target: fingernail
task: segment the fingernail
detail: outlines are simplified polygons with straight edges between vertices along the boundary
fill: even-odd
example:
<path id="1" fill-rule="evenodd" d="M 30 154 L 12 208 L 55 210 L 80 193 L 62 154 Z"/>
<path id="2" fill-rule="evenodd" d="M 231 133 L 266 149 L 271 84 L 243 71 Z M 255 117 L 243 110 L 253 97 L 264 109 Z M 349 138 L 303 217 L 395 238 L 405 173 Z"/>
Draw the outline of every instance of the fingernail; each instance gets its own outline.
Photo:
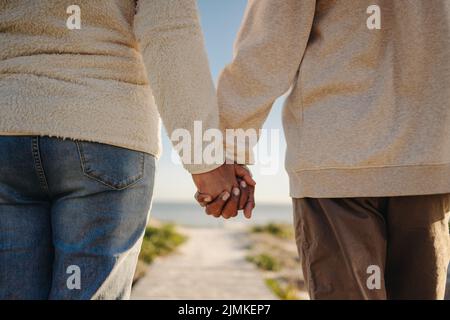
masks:
<path id="1" fill-rule="evenodd" d="M 242 188 L 246 188 L 247 186 L 246 182 L 245 181 L 241 181 L 240 184 Z"/>
<path id="2" fill-rule="evenodd" d="M 234 195 L 237 196 L 239 196 L 240 192 L 240 189 L 235 187 L 236 188 L 232 188 L 234 189 L 232 190 Z"/>
<path id="3" fill-rule="evenodd" d="M 204 200 L 204 201 L 209 202 L 212 200 L 211 197 L 207 196 L 209 197 L 205 197 Z"/>
<path id="4" fill-rule="evenodd" d="M 227 191 L 222 197 L 222 200 L 225 201 L 229 199 L 230 195 Z"/>

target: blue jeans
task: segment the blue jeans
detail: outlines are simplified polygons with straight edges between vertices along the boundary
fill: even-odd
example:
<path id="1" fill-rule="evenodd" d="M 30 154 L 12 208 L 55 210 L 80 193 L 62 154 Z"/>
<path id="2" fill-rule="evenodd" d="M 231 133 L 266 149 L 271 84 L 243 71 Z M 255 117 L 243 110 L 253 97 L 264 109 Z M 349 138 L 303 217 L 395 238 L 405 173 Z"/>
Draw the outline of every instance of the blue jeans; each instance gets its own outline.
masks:
<path id="1" fill-rule="evenodd" d="M 133 277 L 151 203 L 155 170 L 155 158 L 148 154 L 103 144 L 44 137 L 16 137 L 0 136 L 0 299 L 125 299 L 129 297 Z"/>

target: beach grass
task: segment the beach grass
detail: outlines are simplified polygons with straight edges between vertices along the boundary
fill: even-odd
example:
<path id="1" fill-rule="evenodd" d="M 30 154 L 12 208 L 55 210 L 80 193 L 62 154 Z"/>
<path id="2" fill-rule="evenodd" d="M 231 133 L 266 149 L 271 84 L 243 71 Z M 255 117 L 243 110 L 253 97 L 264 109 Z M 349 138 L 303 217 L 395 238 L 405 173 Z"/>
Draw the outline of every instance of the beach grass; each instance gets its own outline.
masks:
<path id="1" fill-rule="evenodd" d="M 163 224 L 155 223 L 157 224 L 147 226 L 145 232 L 139 258 L 134 276 L 133 283 L 135 283 L 145 275 L 148 265 L 152 263 L 156 257 L 166 255 L 172 252 L 187 240 L 187 237 L 178 232 L 175 225 L 171 224 Z"/>
<path id="2" fill-rule="evenodd" d="M 252 232 L 257 233 L 265 233 L 270 234 L 276 237 L 284 239 L 292 239 L 294 235 L 293 229 L 292 225 L 287 224 L 277 223 L 272 222 L 265 225 L 261 225 L 255 226 L 252 228 Z"/>
<path id="3" fill-rule="evenodd" d="M 306 290 L 305 283 L 300 271 L 301 266 L 295 242 L 294 230 L 292 224 L 273 222 L 267 224 L 254 226 L 249 229 L 249 234 L 250 244 L 248 248 L 247 260 L 255 264 L 262 271 L 266 286 L 279 298 L 285 300 L 309 299 Z"/>
<path id="4" fill-rule="evenodd" d="M 140 254 L 139 259 L 148 264 L 152 263 L 155 258 L 159 256 L 167 255 L 173 251 L 180 245 L 186 241 L 186 237 L 178 232 L 173 224 L 164 224 L 159 227 L 152 226 L 148 226 L 146 229 Z"/>
<path id="5" fill-rule="evenodd" d="M 259 253 L 261 254 L 247 256 L 248 261 L 253 263 L 254 264 L 259 268 L 263 270 L 270 271 L 277 271 L 281 269 L 281 266 L 279 260 L 267 253 Z"/>
<path id="6" fill-rule="evenodd" d="M 284 284 L 280 281 L 276 279 L 272 278 L 270 278 L 265 280 L 266 285 L 267 285 L 276 296 L 282 300 L 298 300 L 299 298 L 297 295 L 297 291 L 296 287 L 290 284 Z"/>

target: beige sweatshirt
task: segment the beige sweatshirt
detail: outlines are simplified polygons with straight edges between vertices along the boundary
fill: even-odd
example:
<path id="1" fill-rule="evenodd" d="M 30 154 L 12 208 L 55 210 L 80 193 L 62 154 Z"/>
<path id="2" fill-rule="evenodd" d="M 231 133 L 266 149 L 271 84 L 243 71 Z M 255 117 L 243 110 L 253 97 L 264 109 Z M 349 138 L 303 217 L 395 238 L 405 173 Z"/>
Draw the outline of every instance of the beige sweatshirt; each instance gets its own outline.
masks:
<path id="1" fill-rule="evenodd" d="M 291 197 L 334 197 L 389 196 L 450 193 L 450 1 L 446 0 L 282 0 L 250 0 L 240 32 L 236 41 L 234 59 L 224 70 L 219 79 L 218 95 L 221 118 L 224 128 L 261 128 L 275 99 L 291 89 L 284 106 L 283 119 L 287 144 L 286 167 L 290 175 Z M 378 20 L 371 4 L 380 8 L 381 29 L 372 29 Z"/>
<path id="2" fill-rule="evenodd" d="M 137 7 L 135 0 L 38 0 L 0 0 L 0 135 L 44 135 L 99 142 L 145 152 L 158 156 L 160 152 L 158 110 L 169 134 L 175 129 L 184 128 L 193 133 L 194 120 L 202 121 L 203 129 L 218 127 L 217 101 L 205 51 L 195 0 L 139 0 Z M 73 3 L 80 7 L 81 29 L 69 29 L 65 23 L 76 12 L 67 10 Z M 219 165 L 192 164 L 185 167 L 193 173 L 197 173 L 211 170 Z"/>

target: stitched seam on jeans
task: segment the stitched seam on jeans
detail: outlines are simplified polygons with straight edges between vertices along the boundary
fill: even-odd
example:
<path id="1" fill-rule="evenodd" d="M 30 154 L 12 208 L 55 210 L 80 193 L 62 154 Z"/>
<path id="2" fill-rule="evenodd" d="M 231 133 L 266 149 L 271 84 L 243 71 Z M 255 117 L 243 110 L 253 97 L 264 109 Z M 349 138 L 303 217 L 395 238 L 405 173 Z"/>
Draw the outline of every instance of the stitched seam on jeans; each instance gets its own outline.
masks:
<path id="1" fill-rule="evenodd" d="M 37 137 L 33 137 L 32 140 L 32 153 L 34 162 L 35 170 L 36 173 L 38 177 L 39 183 L 42 189 L 48 194 L 49 194 L 49 189 L 47 181 L 43 167 L 39 147 L 39 138 Z"/>

